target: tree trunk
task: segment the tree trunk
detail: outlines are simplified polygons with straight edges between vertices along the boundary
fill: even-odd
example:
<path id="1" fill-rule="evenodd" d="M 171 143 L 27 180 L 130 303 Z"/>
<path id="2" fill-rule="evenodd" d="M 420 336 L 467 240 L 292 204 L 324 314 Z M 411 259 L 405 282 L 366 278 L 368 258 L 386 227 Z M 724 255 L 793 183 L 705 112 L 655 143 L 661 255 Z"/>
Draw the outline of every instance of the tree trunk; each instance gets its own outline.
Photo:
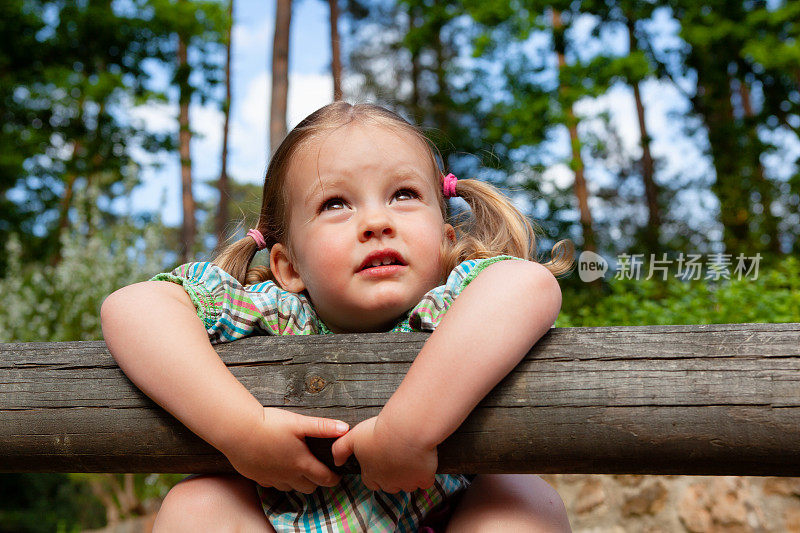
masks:
<path id="1" fill-rule="evenodd" d="M 423 67 L 420 61 L 420 46 L 415 43 L 414 46 L 409 46 L 408 49 L 410 53 L 410 65 L 411 99 L 408 107 L 415 123 L 421 125 L 425 125 L 426 121 L 426 114 L 423 107 L 420 77 L 423 71 Z M 420 7 L 417 5 L 410 8 L 408 20 L 408 34 L 415 33 L 420 27 L 423 18 L 420 12 Z"/>
<path id="2" fill-rule="evenodd" d="M 91 165 L 87 168 L 86 185 L 87 192 L 95 179 L 102 185 L 102 175 L 104 171 L 104 159 L 103 154 L 99 148 L 99 141 L 101 134 L 102 122 L 106 107 L 106 102 L 102 100 L 99 104 L 95 127 L 92 140 L 95 146 L 91 160 Z M 90 205 L 90 200 L 87 195 L 84 200 L 88 226 L 86 234 L 89 239 L 94 235 L 101 221 L 92 216 L 92 210 L 98 206 Z M 102 64 L 98 70 L 105 70 L 105 64 Z"/>
<path id="3" fill-rule="evenodd" d="M 286 121 L 288 89 L 289 45 L 289 34 L 291 18 L 291 0 L 277 0 L 272 62 L 272 85 L 270 119 L 270 137 L 271 153 L 274 153 L 287 134 L 287 126 Z"/>
<path id="4" fill-rule="evenodd" d="M 566 103 L 566 125 L 568 129 L 571 143 L 571 151 L 572 155 L 571 166 L 575 174 L 575 181 L 574 188 L 578 204 L 584 240 L 583 250 L 596 252 L 596 240 L 592 224 L 592 217 L 588 202 L 588 188 L 586 183 L 581 153 L 581 143 L 578 135 L 577 126 L 578 120 L 573 111 L 571 103 Z M 555 38 L 559 71 L 563 71 L 566 67 L 564 39 Z M 563 25 L 559 11 L 552 9 L 552 20 L 554 35 L 563 33 Z M 567 87 L 561 81 L 559 92 L 565 94 Z"/>
<path id="5" fill-rule="evenodd" d="M 69 225 L 68 213 L 71 206 L 74 189 L 74 185 L 78 175 L 76 168 L 78 159 L 83 148 L 83 143 L 80 138 L 76 138 L 74 142 L 67 175 L 64 195 L 61 199 L 59 210 L 59 216 L 54 238 L 54 252 L 50 259 L 51 266 L 55 266 L 59 264 L 62 258 L 61 251 L 61 236 L 67 229 Z M 85 98 L 82 94 L 77 103 L 78 115 L 76 121 L 81 129 L 84 127 L 84 106 Z"/>
<path id="6" fill-rule="evenodd" d="M 647 130 L 643 104 L 640 92 L 639 80 L 631 83 L 633 89 L 640 131 L 640 137 L 642 149 L 641 170 L 649 216 L 648 222 L 645 232 L 646 245 L 649 250 L 656 251 L 660 249 L 660 238 L 661 217 L 658 201 L 658 188 L 654 180 L 654 163 L 650 149 L 650 137 Z M 635 33 L 635 22 L 629 15 L 626 20 L 629 36 L 629 54 L 638 48 Z"/>
<path id="7" fill-rule="evenodd" d="M 67 174 L 66 188 L 64 195 L 61 200 L 59 211 L 59 219 L 55 233 L 55 251 L 50 259 L 50 265 L 55 266 L 59 264 L 62 259 L 61 248 L 61 237 L 68 227 L 68 212 L 72 202 L 74 186 L 77 176 L 76 172 L 72 171 Z M 75 140 L 73 151 L 73 160 L 75 153 L 78 149 L 80 142 Z"/>
<path id="8" fill-rule="evenodd" d="M 744 80 L 739 80 L 739 91 L 746 123 L 747 135 L 750 141 L 748 145 L 753 152 L 751 158 L 755 173 L 754 178 L 756 188 L 760 195 L 761 199 L 763 223 L 762 230 L 770 239 L 769 249 L 772 253 L 781 254 L 778 227 L 778 221 L 771 211 L 771 206 L 774 197 L 772 184 L 766 176 L 760 158 L 762 146 L 756 130 L 755 115 L 752 107 L 749 90 Z"/>
<path id="9" fill-rule="evenodd" d="M 726 62 L 709 64 L 705 58 L 693 53 L 689 55 L 688 64 L 697 72 L 697 91 L 692 101 L 695 112 L 703 118 L 708 134 L 710 153 L 715 169 L 716 177 L 711 189 L 717 197 L 720 205 L 719 220 L 723 227 L 723 240 L 725 252 L 734 256 L 740 253 L 747 255 L 752 251 L 749 227 L 750 216 L 749 203 L 749 194 L 752 184 L 743 173 L 739 129 L 734 122 L 733 108 L 731 101 L 731 90 Z"/>
<path id="10" fill-rule="evenodd" d="M 192 175 L 190 145 L 191 139 L 189 108 L 191 97 L 191 92 L 189 84 L 189 75 L 190 69 L 187 57 L 187 44 L 179 34 L 178 39 L 178 72 L 179 100 L 179 148 L 181 172 L 183 219 L 180 240 L 180 262 L 184 263 L 188 261 L 193 249 L 196 236 L 195 205 L 192 190 Z"/>
<path id="11" fill-rule="evenodd" d="M 423 119 L 422 106 L 419 87 L 421 70 L 419 55 L 419 50 L 415 48 L 415 49 L 411 51 L 411 74 L 412 92 L 410 106 L 414 120 L 418 124 L 423 124 Z M 413 29 L 415 22 L 415 17 L 411 16 L 411 26 Z"/>
<path id="12" fill-rule="evenodd" d="M 331 44 L 332 61 L 331 66 L 333 81 L 333 100 L 337 101 L 342 99 L 342 93 L 341 82 L 342 70 L 338 29 L 338 21 L 339 17 L 338 10 L 338 0 L 329 0 L 330 10 L 330 22 Z"/>
<path id="13" fill-rule="evenodd" d="M 215 232 L 218 245 L 225 240 L 225 227 L 229 218 L 230 185 L 227 170 L 228 144 L 230 114 L 231 104 L 231 58 L 233 14 L 233 0 L 229 0 L 228 7 L 228 14 L 229 18 L 227 32 L 225 79 L 226 94 L 223 107 L 224 117 L 220 176 L 217 185 L 219 196 L 218 207 L 215 224 Z"/>
<path id="14" fill-rule="evenodd" d="M 88 480 L 89 485 L 93 494 L 103 505 L 106 511 L 106 516 L 107 526 L 113 526 L 119 523 L 121 519 L 119 509 L 110 492 L 111 492 L 103 481 L 115 474 L 101 473 L 91 476 Z"/>
<path id="15" fill-rule="evenodd" d="M 457 430 L 438 446 L 438 473 L 585 473 L 795 476 L 800 475 L 800 323 L 729 324 L 554 328 L 544 335 L 505 379 L 478 404 Z M 0 344 L 0 472 L 140 472 L 212 473 L 235 472 L 224 456 L 147 397 L 121 372 L 103 341 L 49 343 L 45 342 Z M 254 336 L 213 347 L 234 377 L 264 406 L 288 409 L 303 415 L 340 419 L 352 425 L 378 414 L 400 384 L 429 335 L 422 333 L 300 336 Z M 306 438 L 306 443 L 317 458 L 339 473 L 359 473 L 359 466 L 353 457 L 340 469 L 333 466 L 330 439 Z"/>
<path id="16" fill-rule="evenodd" d="M 450 111 L 452 102 L 450 98 L 447 80 L 447 70 L 446 66 L 449 60 L 448 53 L 442 38 L 442 29 L 446 21 L 438 17 L 432 24 L 431 35 L 433 42 L 431 43 L 435 57 L 435 63 L 432 69 L 437 81 L 437 89 L 435 93 L 430 94 L 431 110 L 433 120 L 441 135 L 441 145 L 448 147 L 452 146 L 453 127 L 451 125 L 451 116 Z M 442 162 L 445 169 L 450 168 L 449 162 L 450 156 L 453 151 L 451 147 L 441 151 Z M 401 81 L 398 80 L 398 88 Z"/>

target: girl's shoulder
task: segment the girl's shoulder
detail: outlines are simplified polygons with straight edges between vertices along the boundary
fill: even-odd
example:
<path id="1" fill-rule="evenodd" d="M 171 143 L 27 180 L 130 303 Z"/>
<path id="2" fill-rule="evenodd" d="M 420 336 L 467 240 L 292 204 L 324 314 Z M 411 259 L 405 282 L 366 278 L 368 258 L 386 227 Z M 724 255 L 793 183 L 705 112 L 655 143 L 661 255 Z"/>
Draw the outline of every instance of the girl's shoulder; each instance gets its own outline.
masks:
<path id="1" fill-rule="evenodd" d="M 456 266 L 450 273 L 443 287 L 447 290 L 460 292 L 471 282 L 485 269 L 489 266 L 495 263 L 506 260 L 523 260 L 516 257 L 505 255 L 495 256 L 495 257 L 465 260 Z"/>
<path id="2" fill-rule="evenodd" d="M 219 285 L 228 285 L 236 288 L 240 288 L 249 292 L 263 292 L 271 289 L 274 287 L 280 289 L 274 282 L 268 281 L 251 285 L 243 285 L 239 281 L 226 271 L 212 262 L 189 262 L 178 266 L 170 271 L 157 274 L 149 279 L 152 281 L 175 281 L 179 278 L 184 280 L 188 280 L 193 283 L 199 283 L 204 285 L 208 288 L 215 287 Z"/>
<path id="3" fill-rule="evenodd" d="M 315 311 L 305 296 L 284 290 L 271 280 L 251 285 L 242 285 L 235 277 L 211 262 L 193 262 L 180 265 L 171 271 L 152 276 L 151 281 L 168 281 L 182 285 L 197 309 L 198 316 L 203 320 L 212 343 L 231 341 L 252 334 L 282 335 L 287 334 L 319 334 L 320 327 Z"/>
<path id="4" fill-rule="evenodd" d="M 169 281 L 181 284 L 187 289 L 191 286 L 196 286 L 209 291 L 223 290 L 237 292 L 273 294 L 283 299 L 301 296 L 285 290 L 271 280 L 247 285 L 240 282 L 228 272 L 211 262 L 190 262 L 178 266 L 171 271 L 159 273 L 152 277 L 149 281 Z"/>
<path id="5" fill-rule="evenodd" d="M 428 291 L 421 300 L 409 313 L 407 323 L 408 331 L 433 331 L 453 302 L 466 286 L 471 282 L 487 267 L 500 261 L 509 260 L 522 260 L 511 256 L 504 255 L 488 258 L 465 260 L 453 268 L 443 284 Z"/>

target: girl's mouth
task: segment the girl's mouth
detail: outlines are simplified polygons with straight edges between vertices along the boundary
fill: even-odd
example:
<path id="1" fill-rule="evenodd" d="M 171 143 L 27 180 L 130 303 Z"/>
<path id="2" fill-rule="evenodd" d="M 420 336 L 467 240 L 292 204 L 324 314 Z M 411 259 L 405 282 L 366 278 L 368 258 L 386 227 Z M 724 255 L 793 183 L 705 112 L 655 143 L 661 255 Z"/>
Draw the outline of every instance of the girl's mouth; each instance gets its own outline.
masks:
<path id="1" fill-rule="evenodd" d="M 407 265 L 400 254 L 396 251 L 392 249 L 384 249 L 370 253 L 362 262 L 357 271 L 358 272 L 374 271 L 377 274 L 381 272 L 394 272 Z"/>
<path id="2" fill-rule="evenodd" d="M 405 265 L 395 264 L 386 264 L 388 265 L 370 266 L 359 271 L 358 274 L 363 277 L 370 279 L 377 279 L 390 277 L 394 277 L 407 267 Z"/>

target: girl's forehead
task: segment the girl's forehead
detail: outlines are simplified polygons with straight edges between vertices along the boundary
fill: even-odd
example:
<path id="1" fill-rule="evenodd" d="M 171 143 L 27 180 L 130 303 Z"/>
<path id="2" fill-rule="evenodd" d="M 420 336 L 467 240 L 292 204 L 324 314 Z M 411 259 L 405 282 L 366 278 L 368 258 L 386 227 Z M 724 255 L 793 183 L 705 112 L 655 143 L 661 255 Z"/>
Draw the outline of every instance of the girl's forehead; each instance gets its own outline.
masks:
<path id="1" fill-rule="evenodd" d="M 412 130 L 398 126 L 393 126 L 366 122 L 354 121 L 319 135 L 316 140 L 316 150 L 321 154 L 335 157 L 344 150 L 352 156 L 354 152 L 365 157 L 378 157 L 380 153 L 388 151 L 395 153 L 399 146 L 403 149 L 402 155 L 417 159 L 423 160 L 427 157 L 428 147 Z M 362 152 L 361 149 L 369 146 L 375 147 L 375 151 L 367 152 Z"/>
<path id="2" fill-rule="evenodd" d="M 295 186 L 312 185 L 308 181 L 316 182 L 320 180 L 364 178 L 374 171 L 381 173 L 399 171 L 403 173 L 415 172 L 425 177 L 435 177 L 436 173 L 435 161 L 426 142 L 413 132 L 401 127 L 393 127 L 386 125 L 356 122 L 345 125 L 316 135 L 306 140 L 303 147 L 298 151 L 289 169 L 289 178 Z"/>

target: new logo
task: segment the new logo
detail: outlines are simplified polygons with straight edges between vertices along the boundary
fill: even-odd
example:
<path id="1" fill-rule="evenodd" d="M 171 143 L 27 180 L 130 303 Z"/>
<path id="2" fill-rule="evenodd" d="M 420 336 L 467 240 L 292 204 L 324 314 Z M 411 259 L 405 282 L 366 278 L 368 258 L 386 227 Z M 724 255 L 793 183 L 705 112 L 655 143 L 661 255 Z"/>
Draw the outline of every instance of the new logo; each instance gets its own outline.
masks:
<path id="1" fill-rule="evenodd" d="M 608 262 L 600 255 L 590 251 L 584 251 L 579 255 L 578 266 L 579 276 L 582 281 L 586 282 L 590 282 L 603 277 L 608 268 Z"/>

